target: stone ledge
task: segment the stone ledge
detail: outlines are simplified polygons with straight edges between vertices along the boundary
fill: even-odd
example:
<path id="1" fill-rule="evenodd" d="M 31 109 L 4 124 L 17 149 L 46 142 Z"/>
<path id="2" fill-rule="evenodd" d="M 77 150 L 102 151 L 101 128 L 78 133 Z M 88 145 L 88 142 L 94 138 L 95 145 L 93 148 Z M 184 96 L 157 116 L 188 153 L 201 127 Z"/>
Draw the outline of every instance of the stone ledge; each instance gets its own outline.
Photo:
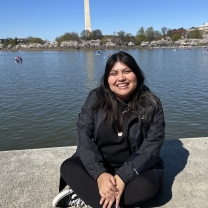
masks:
<path id="1" fill-rule="evenodd" d="M 71 147 L 61 147 L 55 148 L 37 149 L 10 151 L 4 151 L 0 152 L 0 192 L 1 194 L 0 207 L 5 208 L 15 207 L 42 208 L 51 208 L 53 199 L 58 193 L 59 172 L 60 164 L 74 153 L 76 146 Z M 207 208 L 208 192 L 208 160 L 208 137 L 198 138 L 166 140 L 161 151 L 161 156 L 164 161 L 166 169 L 165 174 L 165 189 L 163 197 L 156 197 L 148 203 L 144 203 L 141 207 L 158 207 L 171 208 L 176 207 L 183 208 L 187 208 L 191 207 L 196 208 Z"/>

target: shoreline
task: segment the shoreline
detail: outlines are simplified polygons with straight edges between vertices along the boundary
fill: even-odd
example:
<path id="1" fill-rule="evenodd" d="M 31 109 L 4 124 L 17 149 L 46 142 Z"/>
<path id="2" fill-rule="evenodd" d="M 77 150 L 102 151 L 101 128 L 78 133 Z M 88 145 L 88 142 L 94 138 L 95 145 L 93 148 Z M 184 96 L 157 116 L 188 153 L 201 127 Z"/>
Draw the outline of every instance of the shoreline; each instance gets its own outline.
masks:
<path id="1" fill-rule="evenodd" d="M 202 45 L 204 46 L 181 46 L 183 47 L 175 46 L 168 46 L 148 47 L 150 46 L 146 47 L 138 46 L 124 47 L 120 46 L 122 47 L 116 46 L 118 47 L 108 47 L 102 48 L 104 47 L 88 48 L 41 48 L 23 49 L 24 48 L 18 49 L 0 49 L 0 51 L 15 51 L 13 52 L 20 51 L 83 51 L 81 50 L 87 51 L 85 50 L 95 51 L 102 50 L 100 51 L 115 50 L 127 50 L 148 49 L 172 49 L 177 48 L 175 49 L 192 48 L 200 48 L 207 47 L 207 45 Z"/>

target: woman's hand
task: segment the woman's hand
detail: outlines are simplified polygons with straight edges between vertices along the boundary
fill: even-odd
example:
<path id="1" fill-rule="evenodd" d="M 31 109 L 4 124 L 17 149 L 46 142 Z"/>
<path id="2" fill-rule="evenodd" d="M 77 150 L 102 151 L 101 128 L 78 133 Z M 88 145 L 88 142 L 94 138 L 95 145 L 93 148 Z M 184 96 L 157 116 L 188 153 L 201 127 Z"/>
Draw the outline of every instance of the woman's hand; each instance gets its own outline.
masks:
<path id="1" fill-rule="evenodd" d="M 121 196 L 124 190 L 125 186 L 125 184 L 121 178 L 117 175 L 114 176 L 114 177 L 116 180 L 116 187 L 118 190 L 116 198 L 116 206 L 114 207 L 118 208 L 120 202 Z"/>
<path id="2" fill-rule="evenodd" d="M 104 200 L 109 198 L 110 200 L 113 196 L 115 198 L 116 196 L 116 192 L 118 192 L 118 189 L 116 187 L 117 183 L 116 185 L 116 180 L 111 174 L 107 173 L 102 173 L 97 179 L 98 186 L 100 197 L 101 195 L 101 199 L 100 203 L 101 201 L 102 203 L 99 204 L 102 204 L 103 203 Z"/>
<path id="3" fill-rule="evenodd" d="M 101 198 L 100 203 L 101 204 L 103 204 L 103 207 L 101 208 L 111 208 L 113 204 L 115 201 L 115 197 L 114 196 L 110 198 Z"/>

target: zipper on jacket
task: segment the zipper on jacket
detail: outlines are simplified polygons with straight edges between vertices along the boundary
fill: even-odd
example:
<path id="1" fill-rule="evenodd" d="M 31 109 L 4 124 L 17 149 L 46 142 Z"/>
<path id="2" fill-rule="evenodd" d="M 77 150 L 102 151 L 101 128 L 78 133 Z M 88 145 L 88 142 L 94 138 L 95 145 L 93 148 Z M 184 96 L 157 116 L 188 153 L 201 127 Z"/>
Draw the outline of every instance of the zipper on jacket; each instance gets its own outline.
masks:
<path id="1" fill-rule="evenodd" d="M 131 144 L 129 140 L 129 126 L 132 121 L 138 117 L 133 117 L 130 121 L 129 119 L 126 127 L 126 136 L 128 147 L 128 149 L 131 157 L 132 154 L 132 151 Z"/>
<path id="2" fill-rule="evenodd" d="M 129 119 L 126 129 L 126 136 L 129 152 L 131 156 L 133 152 L 132 153 L 131 142 L 129 140 L 129 127 L 131 122 L 134 122 L 132 121 L 138 117 L 136 116 L 134 116 L 130 121 Z M 144 114 L 141 119 L 142 119 L 141 124 L 141 129 L 142 133 L 146 133 L 144 132 L 143 131 L 144 126 L 143 128 L 143 126 Z"/>

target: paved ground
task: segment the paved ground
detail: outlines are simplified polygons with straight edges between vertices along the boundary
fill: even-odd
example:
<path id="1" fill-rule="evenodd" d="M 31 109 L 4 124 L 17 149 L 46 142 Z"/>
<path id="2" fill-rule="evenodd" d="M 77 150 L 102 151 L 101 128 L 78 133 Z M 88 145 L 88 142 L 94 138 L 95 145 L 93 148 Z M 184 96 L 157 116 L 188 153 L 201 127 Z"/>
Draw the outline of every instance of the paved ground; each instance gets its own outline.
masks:
<path id="1" fill-rule="evenodd" d="M 5 208 L 15 207 L 22 208 L 52 208 L 51 203 L 54 197 L 58 193 L 59 171 L 60 165 L 64 160 L 72 155 L 76 147 L 62 147 L 60 148 L 37 149 L 14 151 L 4 151 L 0 152 L 0 207 Z M 165 191 L 163 197 L 157 197 L 148 203 L 142 205 L 141 207 L 153 207 L 176 208 L 208 208 L 208 137 L 206 138 L 199 138 L 172 140 L 166 140 L 162 149 L 161 155 L 165 163 L 166 168 L 165 177 Z"/>

